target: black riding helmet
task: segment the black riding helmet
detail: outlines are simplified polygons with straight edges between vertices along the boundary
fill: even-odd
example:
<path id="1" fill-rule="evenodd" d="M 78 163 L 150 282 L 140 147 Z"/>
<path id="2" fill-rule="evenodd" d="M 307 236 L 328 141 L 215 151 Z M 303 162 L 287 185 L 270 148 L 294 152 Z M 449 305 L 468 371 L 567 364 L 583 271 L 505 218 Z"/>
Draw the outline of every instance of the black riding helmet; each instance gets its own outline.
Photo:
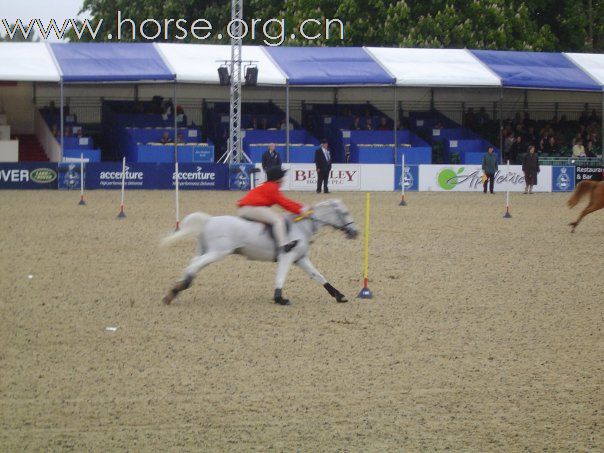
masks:
<path id="1" fill-rule="evenodd" d="M 286 174 L 287 170 L 284 170 L 277 166 L 269 168 L 266 172 L 267 176 L 267 181 L 276 181 L 280 179 Z"/>

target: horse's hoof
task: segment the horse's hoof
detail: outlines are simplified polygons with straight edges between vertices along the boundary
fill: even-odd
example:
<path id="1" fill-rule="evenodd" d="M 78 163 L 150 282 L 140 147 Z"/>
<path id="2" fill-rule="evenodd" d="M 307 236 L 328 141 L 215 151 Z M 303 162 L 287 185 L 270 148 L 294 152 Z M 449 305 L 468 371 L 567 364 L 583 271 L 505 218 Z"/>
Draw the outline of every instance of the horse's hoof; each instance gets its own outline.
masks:
<path id="1" fill-rule="evenodd" d="M 342 295 L 338 297 L 337 296 L 336 301 L 339 303 L 344 303 L 348 302 L 348 299 L 343 295 Z"/>
<path id="2" fill-rule="evenodd" d="M 170 291 L 162 300 L 163 304 L 166 305 L 170 305 L 173 299 L 174 300 L 176 296 L 174 290 L 170 290 Z"/>
<path id="3" fill-rule="evenodd" d="M 276 297 L 274 300 L 275 303 L 284 306 L 291 305 L 291 303 L 289 300 L 282 297 Z"/>

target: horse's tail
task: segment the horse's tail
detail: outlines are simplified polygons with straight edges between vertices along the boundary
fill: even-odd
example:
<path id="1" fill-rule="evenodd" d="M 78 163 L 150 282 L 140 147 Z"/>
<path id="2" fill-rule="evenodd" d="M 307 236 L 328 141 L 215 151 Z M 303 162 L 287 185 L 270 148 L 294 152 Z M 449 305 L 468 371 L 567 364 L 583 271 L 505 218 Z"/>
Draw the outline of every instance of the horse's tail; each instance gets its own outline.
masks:
<path id="1" fill-rule="evenodd" d="M 166 237 L 161 241 L 161 245 L 164 246 L 170 245 L 180 240 L 193 235 L 197 236 L 202 232 L 206 223 L 211 216 L 202 212 L 195 212 L 186 216 L 180 224 L 180 229 Z"/>
<path id="2" fill-rule="evenodd" d="M 578 183 L 571 197 L 567 203 L 570 208 L 572 208 L 577 205 L 584 196 L 588 193 L 590 193 L 597 183 L 597 182 L 590 180 L 585 180 Z"/>

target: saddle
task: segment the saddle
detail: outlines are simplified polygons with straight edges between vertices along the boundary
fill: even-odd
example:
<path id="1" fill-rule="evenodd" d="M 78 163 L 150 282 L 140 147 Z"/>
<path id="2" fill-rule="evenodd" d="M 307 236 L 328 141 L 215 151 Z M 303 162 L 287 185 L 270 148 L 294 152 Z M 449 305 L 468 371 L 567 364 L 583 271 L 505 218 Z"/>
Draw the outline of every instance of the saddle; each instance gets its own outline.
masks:
<path id="1" fill-rule="evenodd" d="M 267 224 L 267 223 L 255 220 L 242 216 L 241 218 L 249 222 L 262 224 L 264 226 L 263 233 L 267 233 L 273 242 L 274 246 L 274 262 L 277 262 L 277 258 L 279 251 L 277 242 L 274 233 L 272 224 Z M 285 220 L 285 224 L 286 234 L 289 235 L 292 225 L 292 221 L 290 217 L 286 215 Z"/>

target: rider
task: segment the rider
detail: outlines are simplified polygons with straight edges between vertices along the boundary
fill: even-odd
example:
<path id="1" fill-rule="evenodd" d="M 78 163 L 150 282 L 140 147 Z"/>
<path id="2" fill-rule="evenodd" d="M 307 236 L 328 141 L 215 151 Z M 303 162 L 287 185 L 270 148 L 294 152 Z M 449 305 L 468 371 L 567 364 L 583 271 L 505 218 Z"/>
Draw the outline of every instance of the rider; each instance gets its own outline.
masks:
<path id="1" fill-rule="evenodd" d="M 267 181 L 249 192 L 238 202 L 239 208 L 237 214 L 241 217 L 251 220 L 257 221 L 272 225 L 276 240 L 280 251 L 287 253 L 297 245 L 297 240 L 287 243 L 285 223 L 283 216 L 270 209 L 271 206 L 277 204 L 286 210 L 299 215 L 305 215 L 310 210 L 299 203 L 284 196 L 280 190 L 280 185 L 287 170 L 282 170 L 279 166 L 267 168 Z"/>

